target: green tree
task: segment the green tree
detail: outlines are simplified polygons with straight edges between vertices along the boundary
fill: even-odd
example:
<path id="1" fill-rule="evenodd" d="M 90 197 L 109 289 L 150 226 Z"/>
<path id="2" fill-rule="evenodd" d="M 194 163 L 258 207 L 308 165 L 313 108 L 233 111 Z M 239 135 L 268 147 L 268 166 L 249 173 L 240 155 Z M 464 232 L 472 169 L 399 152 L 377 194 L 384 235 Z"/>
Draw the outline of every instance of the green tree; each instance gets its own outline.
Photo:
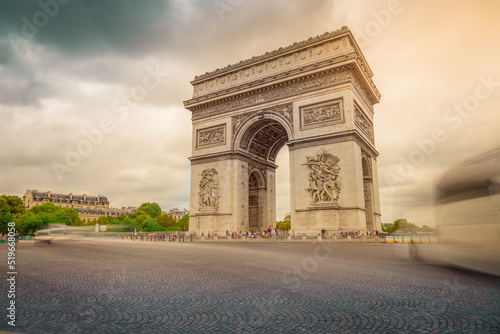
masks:
<path id="1" fill-rule="evenodd" d="M 24 204 L 21 198 L 17 196 L 2 195 L 1 198 L 3 198 L 6 200 L 9 207 L 10 212 L 15 216 L 17 216 L 26 212 Z"/>
<path id="2" fill-rule="evenodd" d="M 119 214 L 121 215 L 117 216 L 117 220 L 118 220 L 123 223 L 128 216 L 124 214 Z"/>
<path id="3" fill-rule="evenodd" d="M 157 218 L 161 213 L 161 207 L 156 203 L 150 203 L 148 202 L 141 204 L 137 211 L 142 211 L 147 213 L 150 217 L 155 218 Z"/>
<path id="4" fill-rule="evenodd" d="M 63 207 L 60 208 L 54 212 L 54 218 L 56 219 L 57 223 L 63 223 L 67 225 L 83 225 L 82 221 L 81 220 L 77 211 L 71 208 L 62 208 Z"/>
<path id="5" fill-rule="evenodd" d="M 79 225 L 83 225 L 78 213 L 75 209 L 59 207 L 49 202 L 35 207 L 22 214 L 18 214 L 17 218 L 15 219 L 17 232 L 18 230 L 20 234 L 33 233 L 43 225 L 52 224 Z M 0 207 L 3 202 L 0 198 Z"/>
<path id="6" fill-rule="evenodd" d="M 23 215 L 26 211 L 23 204 L 22 200 L 18 196 L 2 195 L 0 198 L 0 232 L 7 233 L 8 223 L 14 221 L 14 218 Z"/>
<path id="7" fill-rule="evenodd" d="M 279 230 L 289 230 L 291 229 L 291 225 L 290 221 L 286 220 L 284 221 L 280 221 L 276 223 L 276 228 Z"/>
<path id="8" fill-rule="evenodd" d="M 36 206 L 29 211 L 37 215 L 41 214 L 41 217 L 45 217 L 44 220 L 50 220 L 50 223 L 54 223 L 70 225 L 80 225 L 81 223 L 78 212 L 71 208 L 65 208 L 57 206 L 52 203 L 48 202 L 41 205 Z"/>
<path id="9" fill-rule="evenodd" d="M 185 231 L 189 230 L 189 216 L 190 215 L 186 214 L 176 223 L 176 226 L 179 227 L 180 230 Z"/>
<path id="10" fill-rule="evenodd" d="M 51 220 L 50 219 L 47 214 L 40 214 L 36 215 L 31 212 L 28 212 L 22 215 L 15 219 L 16 225 L 16 230 L 21 234 L 31 234 L 35 232 L 42 226 L 47 222 Z"/>
<path id="11" fill-rule="evenodd" d="M 8 204 L 8 202 L 4 197 L 0 197 L 0 232 L 6 233 L 8 230 L 8 223 L 11 222 L 14 217 L 10 211 L 10 208 Z"/>
<path id="12" fill-rule="evenodd" d="M 160 227 L 157 222 L 154 218 L 146 218 L 139 226 L 141 231 L 146 232 L 156 231 Z"/>
<path id="13" fill-rule="evenodd" d="M 123 224 L 125 225 L 129 225 L 131 226 L 136 225 L 135 222 L 135 220 L 131 218 L 127 217 L 123 219 Z"/>
<path id="14" fill-rule="evenodd" d="M 138 226 L 141 226 L 144 222 L 147 219 L 152 217 L 148 214 L 142 211 L 137 211 L 132 218 L 134 220 L 134 224 Z M 131 214 L 130 216 L 132 216 Z"/>
<path id="15" fill-rule="evenodd" d="M 421 232 L 430 232 L 434 231 L 434 229 L 426 225 L 422 227 L 418 226 L 415 224 L 410 222 L 409 223 L 407 219 L 401 218 L 396 220 L 395 220 L 392 225 L 385 228 L 384 228 L 382 224 L 382 231 L 387 232 Z"/>
<path id="16" fill-rule="evenodd" d="M 398 230 L 399 226 L 399 220 L 397 220 L 393 222 L 393 225 L 387 227 L 386 230 L 386 231 L 390 233 L 395 231 Z"/>
<path id="17" fill-rule="evenodd" d="M 108 224 L 123 224 L 124 218 L 121 220 L 117 218 L 119 217 L 107 216 L 110 217 Z M 126 217 L 128 216 L 124 215 L 126 219 Z"/>
<path id="18" fill-rule="evenodd" d="M 44 225 L 62 223 L 56 220 L 56 216 L 53 213 L 41 212 L 35 214 L 32 210 L 28 210 L 25 214 L 21 215 L 14 220 L 16 223 L 16 230 L 21 234 L 30 234 L 35 232 Z"/>
<path id="19" fill-rule="evenodd" d="M 157 220 L 158 224 L 163 227 L 167 229 L 169 229 L 174 226 L 176 226 L 176 222 L 177 223 L 175 219 L 172 215 L 163 214 L 159 216 L 158 215 Z"/>
<path id="20" fill-rule="evenodd" d="M 38 205 L 32 208 L 30 211 L 36 214 L 41 213 L 53 213 L 57 211 L 62 208 L 60 208 L 52 203 L 48 202 L 41 205 Z"/>
<path id="21" fill-rule="evenodd" d="M 101 216 L 97 219 L 96 223 L 98 223 L 100 225 L 106 225 L 110 223 L 112 219 L 112 217 L 108 215 L 109 216 Z"/>

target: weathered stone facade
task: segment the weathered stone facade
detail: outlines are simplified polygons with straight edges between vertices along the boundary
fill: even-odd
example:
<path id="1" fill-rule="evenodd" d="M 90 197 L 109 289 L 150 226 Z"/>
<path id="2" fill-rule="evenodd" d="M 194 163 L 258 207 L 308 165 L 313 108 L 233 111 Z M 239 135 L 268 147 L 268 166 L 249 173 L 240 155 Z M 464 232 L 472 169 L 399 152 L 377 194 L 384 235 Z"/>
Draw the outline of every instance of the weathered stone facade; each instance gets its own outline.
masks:
<path id="1" fill-rule="evenodd" d="M 275 159 L 280 149 L 286 144 L 290 152 L 291 214 L 292 229 L 298 232 L 317 232 L 324 228 L 328 230 L 367 230 L 380 229 L 380 211 L 376 159 L 378 155 L 374 145 L 373 120 L 374 114 L 373 105 L 379 102 L 380 95 L 372 80 L 373 75 L 350 31 L 344 27 L 334 32 L 325 34 L 197 77 L 193 82 L 193 98 L 184 102 L 186 108 L 192 112 L 193 132 L 190 225 L 190 230 L 212 232 L 264 230 L 275 224 L 276 202 Z"/>

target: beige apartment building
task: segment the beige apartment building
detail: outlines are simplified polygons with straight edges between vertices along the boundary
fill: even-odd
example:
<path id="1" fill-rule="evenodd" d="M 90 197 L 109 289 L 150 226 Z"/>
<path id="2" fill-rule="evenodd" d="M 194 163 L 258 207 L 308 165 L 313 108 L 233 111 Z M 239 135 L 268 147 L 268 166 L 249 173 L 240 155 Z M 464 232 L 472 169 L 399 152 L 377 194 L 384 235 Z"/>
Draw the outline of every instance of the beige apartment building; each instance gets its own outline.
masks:
<path id="1" fill-rule="evenodd" d="M 165 214 L 170 215 L 174 217 L 176 221 L 178 221 L 183 218 L 186 214 L 189 214 L 189 211 L 185 209 L 184 210 L 180 210 L 177 208 L 175 208 L 167 212 L 164 212 Z"/>
<path id="2" fill-rule="evenodd" d="M 57 194 L 50 191 L 44 192 L 40 192 L 35 189 L 31 190 L 27 189 L 23 197 L 23 202 L 27 210 L 39 205 L 50 202 L 57 206 L 71 208 L 78 212 L 81 220 L 85 223 L 96 221 L 99 217 L 108 215 L 116 217 L 122 214 L 128 215 L 138 210 L 136 207 L 122 207 L 122 209 L 114 208 L 110 207 L 108 199 L 103 196 L 92 196 L 84 194 L 83 195 L 63 194 Z"/>

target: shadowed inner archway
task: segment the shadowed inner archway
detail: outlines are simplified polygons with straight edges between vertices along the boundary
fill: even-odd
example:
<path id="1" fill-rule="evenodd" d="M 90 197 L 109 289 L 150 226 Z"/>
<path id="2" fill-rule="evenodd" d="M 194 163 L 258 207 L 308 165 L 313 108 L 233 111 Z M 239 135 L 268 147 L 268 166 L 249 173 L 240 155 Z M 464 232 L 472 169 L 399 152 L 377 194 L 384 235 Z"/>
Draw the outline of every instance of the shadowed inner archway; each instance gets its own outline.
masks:
<path id="1" fill-rule="evenodd" d="M 248 129 L 247 129 L 240 142 L 240 148 L 255 156 L 260 159 L 267 161 L 274 162 L 279 151 L 285 144 L 289 140 L 286 129 L 278 121 L 265 119 L 257 122 Z"/>
<path id="2" fill-rule="evenodd" d="M 286 128 L 277 120 L 266 118 L 260 118 L 252 121 L 256 122 L 245 129 L 238 146 L 239 150 L 246 152 L 251 159 L 249 163 L 248 190 L 248 231 L 253 232 L 266 230 L 270 225 L 273 226 L 276 219 L 276 182 L 275 178 L 276 170 L 276 158 L 280 150 L 289 140 L 288 134 Z"/>

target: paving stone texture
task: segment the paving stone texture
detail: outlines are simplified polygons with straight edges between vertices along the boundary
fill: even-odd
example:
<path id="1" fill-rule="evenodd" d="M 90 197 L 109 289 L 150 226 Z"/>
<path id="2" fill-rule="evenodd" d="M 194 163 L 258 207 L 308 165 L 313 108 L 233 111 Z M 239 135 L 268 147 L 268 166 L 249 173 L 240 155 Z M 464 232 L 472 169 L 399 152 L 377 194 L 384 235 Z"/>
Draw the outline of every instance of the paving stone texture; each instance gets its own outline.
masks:
<path id="1" fill-rule="evenodd" d="M 9 327 L 6 317 L 0 324 L 0 330 L 22 333 L 342 333 L 500 333 L 500 278 L 409 260 L 404 245 L 378 244 L 266 243 L 188 243 L 112 241 L 82 241 L 78 242 L 55 242 L 50 245 L 29 243 L 19 244 L 16 252 L 18 263 L 16 313 L 16 328 Z M 7 307 L 7 285 L 4 279 L 0 285 L 0 306 Z M 7 248 L 1 245 L 0 270 L 7 273 Z"/>

